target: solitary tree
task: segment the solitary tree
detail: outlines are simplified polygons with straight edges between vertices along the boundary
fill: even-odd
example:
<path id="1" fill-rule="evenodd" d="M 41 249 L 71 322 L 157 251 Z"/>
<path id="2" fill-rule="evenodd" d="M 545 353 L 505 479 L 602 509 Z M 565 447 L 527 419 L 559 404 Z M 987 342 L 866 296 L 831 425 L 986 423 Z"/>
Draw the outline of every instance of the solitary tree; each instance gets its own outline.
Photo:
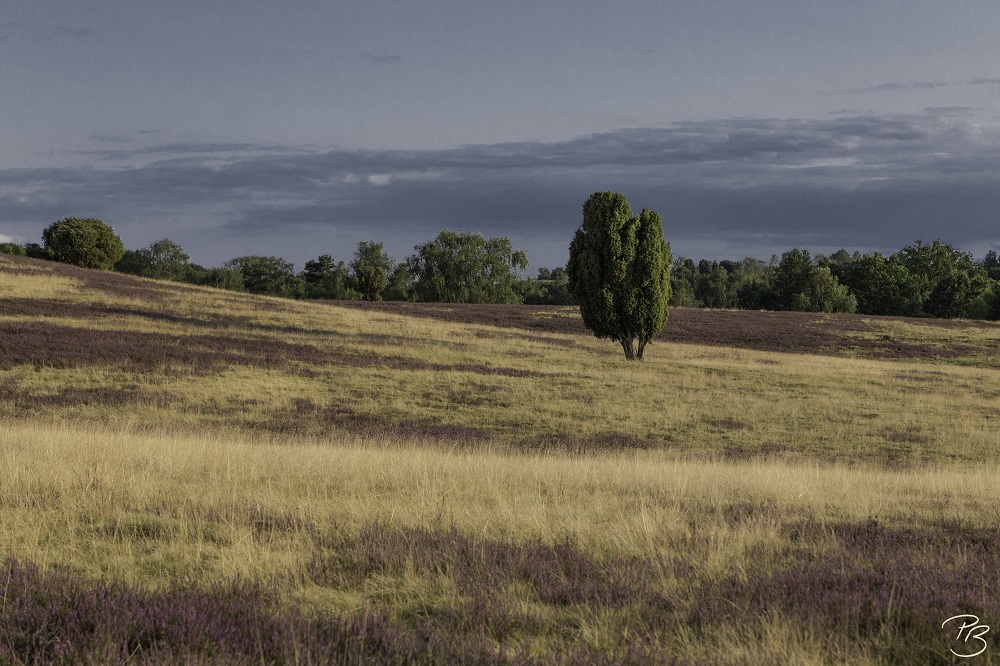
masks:
<path id="1" fill-rule="evenodd" d="M 613 192 L 594 192 L 583 205 L 583 224 L 572 239 L 568 266 L 569 287 L 580 307 L 584 323 L 598 338 L 615 340 L 620 343 L 628 360 L 643 359 L 645 345 L 664 328 L 668 316 L 667 305 L 671 295 L 670 278 L 671 255 L 669 245 L 663 240 L 662 221 L 658 212 L 643 209 L 638 217 L 633 216 L 625 195 Z"/>
<path id="2" fill-rule="evenodd" d="M 125 250 L 123 243 L 111 227 L 97 219 L 65 218 L 48 226 L 42 233 L 43 242 L 47 258 L 88 268 L 111 269 L 124 254 Z"/>

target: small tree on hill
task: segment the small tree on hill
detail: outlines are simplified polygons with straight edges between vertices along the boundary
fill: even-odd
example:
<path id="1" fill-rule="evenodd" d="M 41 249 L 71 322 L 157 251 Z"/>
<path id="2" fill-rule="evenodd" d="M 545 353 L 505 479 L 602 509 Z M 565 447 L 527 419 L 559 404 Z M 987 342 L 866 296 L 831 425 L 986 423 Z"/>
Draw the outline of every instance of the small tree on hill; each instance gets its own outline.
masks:
<path id="1" fill-rule="evenodd" d="M 579 304 L 585 325 L 598 337 L 619 341 L 628 360 L 643 359 L 645 345 L 664 328 L 668 316 L 667 305 L 671 295 L 670 278 L 671 255 L 669 245 L 663 240 L 662 221 L 658 213 L 645 209 L 635 218 L 624 195 L 612 192 L 594 192 L 583 205 L 583 225 L 578 229 L 570 246 L 570 256 L 567 268 L 570 290 Z"/>
<path id="2" fill-rule="evenodd" d="M 125 249 L 121 240 L 110 226 L 97 219 L 66 218 L 47 226 L 42 235 L 46 256 L 52 260 L 84 267 L 108 270 L 124 255 Z"/>

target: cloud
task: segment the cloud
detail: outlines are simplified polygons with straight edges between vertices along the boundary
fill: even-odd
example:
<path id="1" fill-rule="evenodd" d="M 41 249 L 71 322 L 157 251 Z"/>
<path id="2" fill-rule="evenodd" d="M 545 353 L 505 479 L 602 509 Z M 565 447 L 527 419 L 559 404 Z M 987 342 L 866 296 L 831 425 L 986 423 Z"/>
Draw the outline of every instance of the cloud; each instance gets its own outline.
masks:
<path id="1" fill-rule="evenodd" d="M 953 84 L 947 82 L 933 81 L 912 81 L 910 82 L 904 82 L 888 83 L 875 86 L 872 90 L 879 91 L 893 91 L 919 89 L 931 89 L 945 87 Z"/>
<path id="2" fill-rule="evenodd" d="M 889 82 L 867 87 L 852 88 L 836 92 L 841 93 L 860 94 L 877 93 L 887 93 L 902 92 L 914 90 L 927 90 L 963 86 L 1000 86 L 1000 78 L 989 78 L 975 77 L 968 80 L 936 81 L 917 81 Z"/>
<path id="3" fill-rule="evenodd" d="M 837 92 L 850 93 L 887 93 L 914 90 L 926 90 L 947 87 L 960 84 L 958 82 L 936 81 L 906 81 L 904 82 L 889 82 L 871 86 L 847 89 Z"/>
<path id="4" fill-rule="evenodd" d="M 636 208 L 649 207 L 661 211 L 675 254 L 712 247 L 731 256 L 739 246 L 768 254 L 795 246 L 897 249 L 917 238 L 942 238 L 961 247 L 998 239 L 995 211 L 1000 210 L 1000 131 L 971 123 L 957 110 L 893 116 L 851 115 L 824 120 L 738 119 L 680 122 L 659 128 L 616 130 L 553 143 L 529 142 L 462 146 L 444 150 L 334 150 L 322 152 L 253 144 L 169 144 L 104 153 L 106 160 L 75 167 L 0 171 L 0 218 L 40 228 L 57 218 L 77 214 L 97 215 L 127 232 L 127 245 L 139 247 L 164 236 L 206 249 L 202 262 L 220 262 L 240 253 L 277 253 L 299 263 L 323 252 L 339 255 L 323 244 L 377 238 L 400 257 L 444 227 L 510 236 L 528 250 L 533 263 L 553 266 L 565 260 L 563 249 L 579 223 L 580 205 L 592 191 L 608 189 L 624 192 Z M 548 248 L 548 255 L 532 256 L 532 248 Z M 354 248 L 338 251 L 345 259 Z"/>

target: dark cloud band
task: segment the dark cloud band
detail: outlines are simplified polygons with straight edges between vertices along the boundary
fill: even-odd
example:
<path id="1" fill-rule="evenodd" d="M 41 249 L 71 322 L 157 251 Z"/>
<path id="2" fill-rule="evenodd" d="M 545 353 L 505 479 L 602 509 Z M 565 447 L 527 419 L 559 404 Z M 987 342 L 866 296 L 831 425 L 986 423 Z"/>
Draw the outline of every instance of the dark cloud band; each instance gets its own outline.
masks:
<path id="1" fill-rule="evenodd" d="M 592 190 L 613 189 L 626 193 L 635 206 L 655 208 L 664 214 L 667 235 L 681 253 L 685 242 L 724 241 L 729 249 L 735 240 L 769 238 L 776 249 L 807 245 L 896 248 L 917 238 L 943 237 L 959 246 L 995 242 L 995 211 L 1000 209 L 1000 136 L 995 128 L 977 127 L 960 113 L 937 110 L 920 115 L 843 117 L 825 120 L 738 119 L 675 123 L 662 128 L 620 130 L 554 143 L 529 142 L 467 146 L 437 151 L 305 151 L 247 144 L 154 145 L 137 150 L 103 151 L 92 166 L 0 171 L 0 217 L 13 225 L 0 233 L 19 235 L 29 226 L 40 228 L 60 216 L 83 213 L 101 216 L 149 241 L 170 234 L 170 224 L 190 235 L 208 231 L 218 244 L 216 260 L 236 254 L 226 250 L 227 239 L 281 239 L 279 245 L 307 258 L 324 237 L 420 240 L 447 226 L 534 240 L 552 247 L 568 240 L 579 223 L 580 204 Z M 560 263 L 561 257 L 532 257 L 533 263 Z"/>

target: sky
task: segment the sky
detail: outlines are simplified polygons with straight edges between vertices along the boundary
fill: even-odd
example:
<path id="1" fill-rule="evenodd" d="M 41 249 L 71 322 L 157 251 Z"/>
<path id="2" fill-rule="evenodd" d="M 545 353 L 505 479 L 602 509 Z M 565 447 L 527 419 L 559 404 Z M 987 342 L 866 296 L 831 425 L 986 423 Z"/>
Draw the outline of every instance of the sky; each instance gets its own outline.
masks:
<path id="1" fill-rule="evenodd" d="M 1000 246 L 1000 8 L 996 0 L 723 0 L 659 1 L 290 0 L 280 3 L 255 0 L 6 0 L 0 7 L 0 241 L 39 242 L 43 228 L 64 217 L 98 217 L 112 226 L 131 250 L 170 237 L 205 267 L 248 254 L 279 255 L 297 266 L 324 253 L 348 262 L 360 240 L 377 240 L 399 261 L 443 229 L 510 237 L 535 267 L 564 265 L 588 195 L 601 189 L 623 192 L 634 208 L 660 211 L 675 258 L 765 258 L 796 247 L 827 254 L 839 249 L 892 252 L 918 239 L 940 239 L 979 257 Z"/>

